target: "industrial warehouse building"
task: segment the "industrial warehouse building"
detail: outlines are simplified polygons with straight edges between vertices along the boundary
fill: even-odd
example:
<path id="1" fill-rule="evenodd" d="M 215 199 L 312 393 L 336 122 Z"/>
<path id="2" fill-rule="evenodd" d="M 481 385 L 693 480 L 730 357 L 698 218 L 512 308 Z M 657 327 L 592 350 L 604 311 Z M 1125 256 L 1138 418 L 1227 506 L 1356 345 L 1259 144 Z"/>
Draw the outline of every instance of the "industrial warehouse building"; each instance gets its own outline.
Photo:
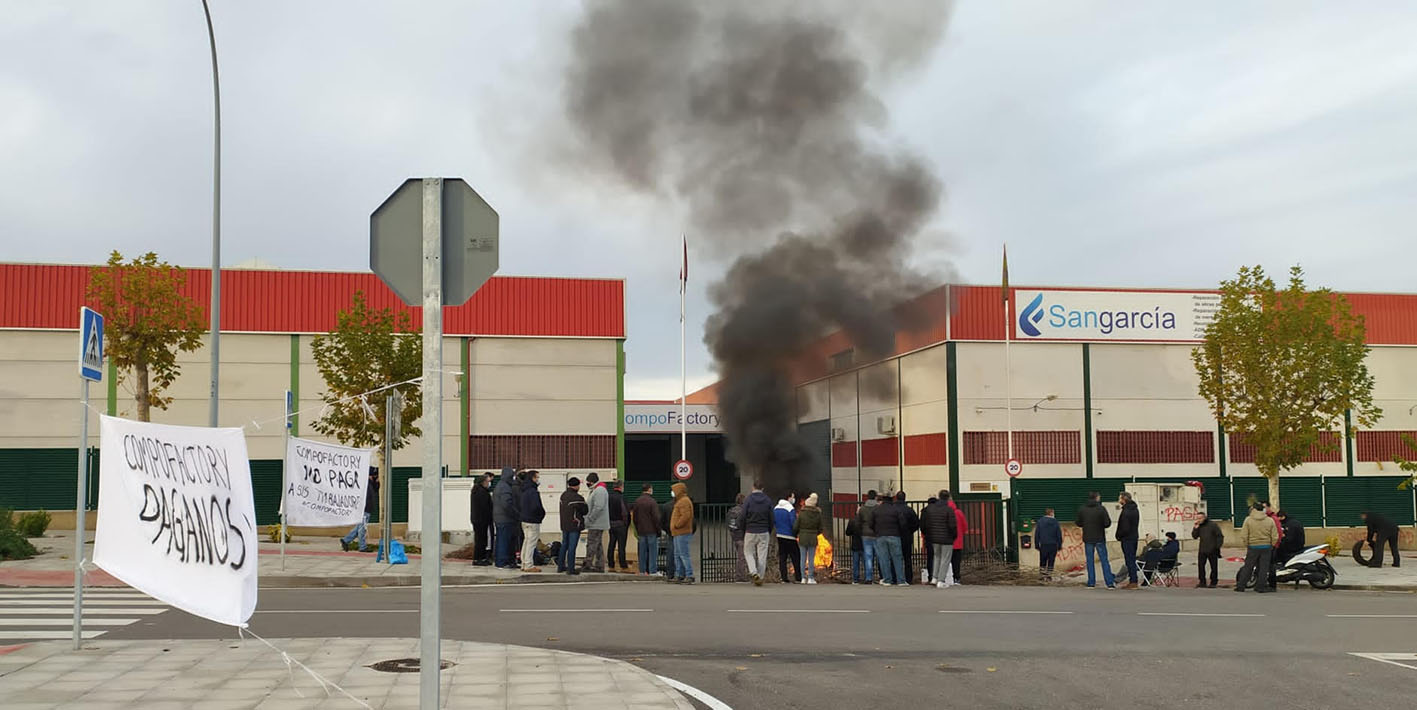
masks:
<path id="1" fill-rule="evenodd" d="M 620 471 L 624 459 L 623 408 L 625 313 L 623 280 L 494 276 L 466 305 L 445 309 L 443 458 L 452 476 L 510 466 L 541 469 L 551 481 L 596 470 L 604 474 Z M 333 329 L 337 312 L 348 307 L 355 291 L 363 291 L 371 307 L 407 310 L 421 324 L 420 308 L 406 308 L 374 274 L 259 270 L 223 270 L 220 425 L 246 428 L 260 524 L 276 522 L 284 431 L 281 426 L 287 389 L 298 402 L 293 434 L 320 440 L 310 423 L 320 415 L 324 385 L 312 355 L 311 338 Z M 0 264 L 0 508 L 72 510 L 75 504 L 78 423 L 78 315 L 92 266 Z M 153 422 L 205 426 L 208 412 L 209 360 L 205 349 L 179 355 L 182 374 L 168 393 L 176 399 L 168 410 L 152 410 Z M 394 455 L 393 517 L 397 523 L 407 520 L 407 480 L 419 475 L 421 443 L 415 440 Z M 132 394 L 118 385 L 111 367 L 102 384 L 93 386 L 92 406 L 111 415 L 133 416 Z M 188 269 L 184 291 L 205 308 L 209 302 L 210 271 Z M 97 485 L 88 485 L 90 510 L 96 504 Z M 97 427 L 91 423 L 91 446 L 97 447 Z M 374 396 L 370 405 L 382 407 L 382 397 Z"/>
<path id="2" fill-rule="evenodd" d="M 1215 291 L 1190 291 L 1014 287 L 1009 292 L 1013 316 L 1007 324 L 1000 287 L 954 285 L 931 291 L 907 306 L 930 316 L 923 328 L 897 334 L 893 354 L 882 360 L 865 363 L 842 333 L 823 339 L 795 364 L 799 429 L 822 455 L 814 489 L 838 501 L 856 500 L 865 490 L 904 491 L 914 501 L 941 489 L 1008 498 L 1013 520 L 1031 520 L 1051 505 L 1067 520 L 1090 489 L 1113 499 L 1130 481 L 1200 481 L 1211 516 L 1226 518 L 1253 493 L 1268 494 L 1253 462 L 1253 449 L 1221 429 L 1199 393 L 1190 354 L 1220 301 Z M 1334 451 L 1314 451 L 1308 463 L 1281 478 L 1281 504 L 1308 526 L 1358 526 L 1358 512 L 1369 507 L 1385 511 L 1398 523 L 1413 524 L 1417 503 L 1411 490 L 1402 490 L 1394 456 L 1414 456 L 1402 443 L 1403 435 L 1417 434 L 1417 295 L 1348 294 L 1352 307 L 1366 318 L 1376 402 L 1385 413 L 1373 430 L 1331 431 Z M 1008 419 L 1014 431 L 1014 453 L 1024 466 L 1015 480 L 1006 474 Z M 688 397 L 690 403 L 713 402 L 713 386 Z M 1010 377 L 1005 377 L 1005 333 L 1012 339 Z"/>

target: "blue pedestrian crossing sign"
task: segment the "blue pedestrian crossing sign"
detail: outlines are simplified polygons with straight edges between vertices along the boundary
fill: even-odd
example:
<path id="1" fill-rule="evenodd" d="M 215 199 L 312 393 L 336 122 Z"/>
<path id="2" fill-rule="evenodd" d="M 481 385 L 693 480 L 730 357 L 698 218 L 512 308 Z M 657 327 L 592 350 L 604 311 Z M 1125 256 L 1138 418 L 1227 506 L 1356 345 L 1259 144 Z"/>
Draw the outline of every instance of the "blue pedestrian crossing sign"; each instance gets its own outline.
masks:
<path id="1" fill-rule="evenodd" d="M 81 336 L 79 366 L 81 377 L 92 381 L 101 381 L 103 376 L 104 356 L 104 341 L 103 336 L 104 320 L 102 315 L 84 306 L 80 312 L 80 328 Z"/>

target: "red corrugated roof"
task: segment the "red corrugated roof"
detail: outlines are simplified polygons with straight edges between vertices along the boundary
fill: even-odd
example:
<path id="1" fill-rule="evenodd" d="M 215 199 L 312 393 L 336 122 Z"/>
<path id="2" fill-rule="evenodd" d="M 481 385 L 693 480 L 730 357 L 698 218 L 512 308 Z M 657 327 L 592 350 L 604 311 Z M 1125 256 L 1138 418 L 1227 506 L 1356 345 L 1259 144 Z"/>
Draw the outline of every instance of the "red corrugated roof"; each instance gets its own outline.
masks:
<path id="1" fill-rule="evenodd" d="M 444 328 L 448 335 L 591 337 L 625 338 L 624 281 L 603 279 L 493 276 L 465 305 L 445 309 Z M 413 314 L 415 324 L 421 322 L 421 308 L 407 308 L 373 273 L 248 270 L 222 270 L 222 332 L 324 333 L 333 329 L 337 312 L 349 305 L 353 294 L 361 289 L 373 308 L 392 307 Z M 75 329 L 92 266 L 22 264 L 0 264 L 0 328 Z M 207 309 L 210 299 L 210 269 L 184 269 L 187 279 L 183 291 Z"/>

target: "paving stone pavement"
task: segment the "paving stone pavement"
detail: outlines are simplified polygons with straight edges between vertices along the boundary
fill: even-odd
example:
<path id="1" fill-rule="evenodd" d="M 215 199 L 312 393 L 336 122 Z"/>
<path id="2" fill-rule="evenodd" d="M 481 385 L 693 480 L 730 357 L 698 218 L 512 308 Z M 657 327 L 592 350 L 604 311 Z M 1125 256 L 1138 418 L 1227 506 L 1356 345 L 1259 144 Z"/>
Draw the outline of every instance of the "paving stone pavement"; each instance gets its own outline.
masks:
<path id="1" fill-rule="evenodd" d="M 332 688 L 327 693 L 314 678 L 256 639 L 239 640 L 133 641 L 87 641 L 82 651 L 72 652 L 66 642 L 43 642 L 0 653 L 0 692 L 5 710 L 122 710 L 304 710 L 364 707 Z M 442 672 L 442 706 L 448 708 L 480 708 L 606 710 L 692 710 L 693 704 L 655 675 L 626 662 L 554 650 L 469 642 L 444 642 L 443 658 L 455 664 Z M 378 661 L 418 657 L 417 639 L 306 639 L 273 639 L 269 642 L 373 709 L 392 710 L 418 707 L 419 674 L 382 672 L 368 667 Z"/>

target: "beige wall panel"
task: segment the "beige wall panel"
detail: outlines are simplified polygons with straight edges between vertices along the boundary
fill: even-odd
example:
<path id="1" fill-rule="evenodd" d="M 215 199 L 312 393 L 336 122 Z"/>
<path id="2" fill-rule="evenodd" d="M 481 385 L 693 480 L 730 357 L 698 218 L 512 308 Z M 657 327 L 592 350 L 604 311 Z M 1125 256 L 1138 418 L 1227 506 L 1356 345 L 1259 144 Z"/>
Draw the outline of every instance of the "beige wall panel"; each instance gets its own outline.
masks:
<path id="1" fill-rule="evenodd" d="M 615 434 L 617 430 L 617 403 L 613 401 L 540 401 L 533 402 L 503 400 L 473 402 L 471 427 L 476 434 Z"/>
<path id="2" fill-rule="evenodd" d="M 899 360 L 901 372 L 901 400 L 905 405 L 947 402 L 947 349 L 941 345 L 905 356 Z"/>
<path id="3" fill-rule="evenodd" d="M 613 339 L 506 338 L 474 338 L 471 342 L 470 360 L 476 365 L 499 364 L 561 366 L 616 366 L 616 345 Z"/>

